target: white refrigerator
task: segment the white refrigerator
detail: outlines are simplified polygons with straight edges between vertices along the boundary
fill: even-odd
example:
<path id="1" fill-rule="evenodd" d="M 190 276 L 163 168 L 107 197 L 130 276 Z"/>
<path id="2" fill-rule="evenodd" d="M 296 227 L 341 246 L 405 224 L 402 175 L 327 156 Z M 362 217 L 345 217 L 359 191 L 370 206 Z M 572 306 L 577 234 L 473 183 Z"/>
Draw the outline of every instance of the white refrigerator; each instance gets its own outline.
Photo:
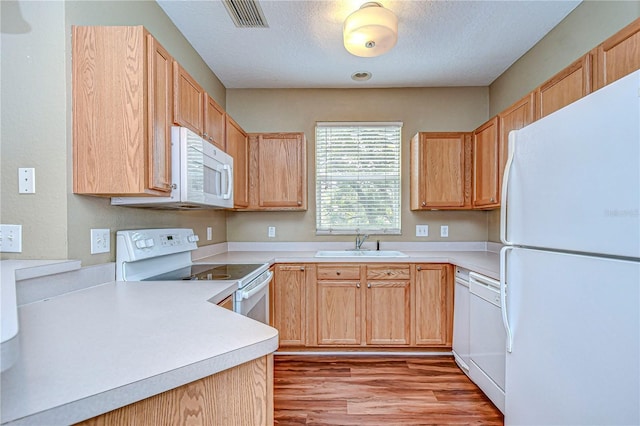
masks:
<path id="1" fill-rule="evenodd" d="M 501 239 L 505 245 L 501 252 L 501 291 L 503 320 L 507 334 L 505 401 L 505 425 L 640 425 L 640 72 L 636 72 L 510 135 L 508 160 L 503 183 L 503 205 L 501 213 Z"/>

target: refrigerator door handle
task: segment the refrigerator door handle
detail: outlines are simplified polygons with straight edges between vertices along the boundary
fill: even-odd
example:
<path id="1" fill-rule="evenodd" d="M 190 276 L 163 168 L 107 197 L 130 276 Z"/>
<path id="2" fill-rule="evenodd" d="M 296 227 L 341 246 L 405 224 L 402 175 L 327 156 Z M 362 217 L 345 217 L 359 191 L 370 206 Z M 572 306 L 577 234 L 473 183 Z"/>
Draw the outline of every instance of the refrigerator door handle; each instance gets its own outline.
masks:
<path id="1" fill-rule="evenodd" d="M 513 337 L 508 317 L 507 306 L 507 293 L 506 270 L 506 264 L 507 252 L 514 249 L 512 248 L 514 247 L 506 246 L 500 250 L 500 287 L 501 309 L 503 323 L 506 333 L 506 348 L 508 353 L 512 352 Z"/>
<path id="2" fill-rule="evenodd" d="M 512 242 L 508 241 L 507 236 L 507 228 L 508 188 L 508 184 L 515 151 L 515 135 L 514 131 L 510 131 L 508 139 L 508 156 L 503 177 L 501 200 L 500 219 L 500 238 L 503 244 L 508 245 L 512 245 Z"/>

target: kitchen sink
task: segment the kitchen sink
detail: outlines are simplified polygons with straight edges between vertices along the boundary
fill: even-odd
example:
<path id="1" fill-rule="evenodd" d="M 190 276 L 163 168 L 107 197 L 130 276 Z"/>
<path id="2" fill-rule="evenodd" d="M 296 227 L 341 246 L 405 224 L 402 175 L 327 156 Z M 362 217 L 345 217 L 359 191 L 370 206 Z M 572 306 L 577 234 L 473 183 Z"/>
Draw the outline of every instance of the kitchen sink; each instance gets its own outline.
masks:
<path id="1" fill-rule="evenodd" d="M 408 257 L 407 255 L 399 251 L 387 250 L 331 250 L 327 251 L 318 251 L 314 257 Z"/>

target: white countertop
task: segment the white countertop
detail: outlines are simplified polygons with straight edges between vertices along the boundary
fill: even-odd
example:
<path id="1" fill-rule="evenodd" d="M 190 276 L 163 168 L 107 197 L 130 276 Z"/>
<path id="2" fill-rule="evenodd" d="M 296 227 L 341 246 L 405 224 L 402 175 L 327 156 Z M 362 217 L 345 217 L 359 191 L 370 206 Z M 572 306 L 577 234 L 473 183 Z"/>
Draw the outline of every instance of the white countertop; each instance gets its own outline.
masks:
<path id="1" fill-rule="evenodd" d="M 330 262 L 335 263 L 450 263 L 499 280 L 499 255 L 493 252 L 485 251 L 401 251 L 409 257 L 315 257 L 316 251 L 232 251 L 198 259 L 194 262 L 203 263 L 324 263 Z"/>
<path id="2" fill-rule="evenodd" d="M 117 282 L 112 282 L 21 306 L 18 310 L 20 327 L 19 342 L 20 357 L 13 367 L 2 373 L 2 423 L 21 424 L 68 424 L 83 420 L 227 369 L 275 351 L 278 345 L 278 335 L 275 329 L 214 305 L 235 290 L 235 283 Z"/>
<path id="3" fill-rule="evenodd" d="M 8 370 L 2 373 L 2 399 L 1 422 L 12 424 L 67 424 L 81 421 L 235 366 L 275 351 L 278 346 L 277 330 L 214 305 L 233 292 L 236 284 L 232 282 L 191 282 L 187 284 L 176 282 L 112 282 L 68 293 L 42 301 L 23 305 L 18 310 L 20 329 L 18 339 L 20 355 L 17 362 Z M 316 251 L 229 251 L 194 260 L 199 263 L 399 263 L 451 263 L 499 280 L 499 257 L 497 253 L 483 250 L 423 251 L 402 250 L 409 257 L 395 258 L 355 257 L 315 257 Z"/>

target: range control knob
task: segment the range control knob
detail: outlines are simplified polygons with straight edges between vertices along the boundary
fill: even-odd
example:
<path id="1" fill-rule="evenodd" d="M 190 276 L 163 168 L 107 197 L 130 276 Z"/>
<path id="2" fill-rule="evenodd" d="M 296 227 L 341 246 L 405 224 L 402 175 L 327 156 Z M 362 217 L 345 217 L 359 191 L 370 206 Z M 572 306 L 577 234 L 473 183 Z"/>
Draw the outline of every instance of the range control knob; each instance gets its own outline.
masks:
<path id="1" fill-rule="evenodd" d="M 150 239 L 146 239 L 145 242 L 146 247 L 150 248 L 154 246 L 155 244 L 153 239 L 149 238 Z"/>
<path id="2" fill-rule="evenodd" d="M 135 241 L 136 248 L 142 249 L 146 247 L 146 245 L 145 240 L 139 240 Z"/>
<path id="3" fill-rule="evenodd" d="M 198 242 L 199 240 L 199 239 L 198 235 L 197 235 L 193 234 L 195 235 L 191 235 L 188 237 L 188 241 L 191 242 Z"/>

